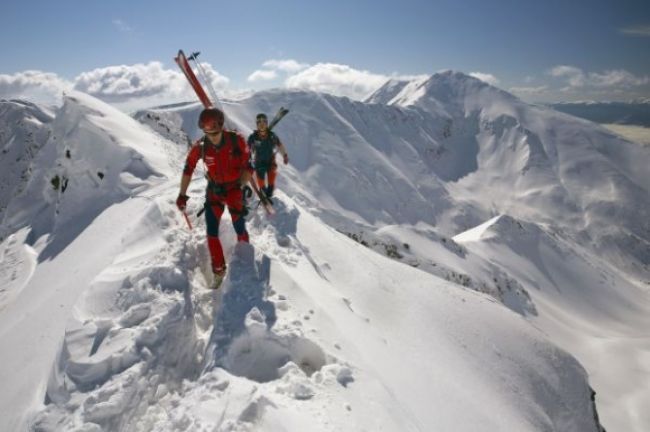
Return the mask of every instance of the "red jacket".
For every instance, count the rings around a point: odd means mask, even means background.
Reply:
[[[224,130],[221,141],[217,147],[205,136],[195,142],[188,154],[183,174],[191,176],[199,160],[202,158],[207,169],[207,174],[210,180],[219,185],[237,182],[245,170],[253,172],[250,161],[250,155],[248,147],[243,137],[237,133],[233,131]]]

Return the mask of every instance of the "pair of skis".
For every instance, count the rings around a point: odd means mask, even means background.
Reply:
[[[194,90],[197,96],[205,108],[214,108],[215,106],[208,96],[203,87],[190,66],[188,59],[182,50],[179,50],[178,54],[175,60],[181,70]],[[274,215],[275,211],[270,200],[258,186],[254,179],[249,180],[250,186],[257,196],[268,215]],[[282,107],[271,123],[275,126],[288,111]],[[190,59],[196,61],[199,72],[203,75],[203,79],[208,80],[197,59],[199,52],[191,54]],[[218,102],[216,95],[212,92],[213,99]],[[272,127],[269,124],[269,129]]]
[[[283,107],[281,107],[276,114],[269,124],[268,126],[268,130],[271,131],[276,124],[289,112],[289,110]]]

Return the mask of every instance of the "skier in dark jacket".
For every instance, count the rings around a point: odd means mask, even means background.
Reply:
[[[281,142],[275,133],[268,129],[268,122],[266,114],[261,113],[256,116],[257,130],[252,133],[248,138],[248,144],[253,157],[257,183],[260,189],[264,191],[269,198],[273,195],[275,181],[277,173],[277,165],[275,161],[275,155],[278,150],[282,154],[284,164],[288,164],[289,160],[288,154],[285,147]],[[265,183],[265,176],[267,181]]]
[[[241,187],[251,180],[253,172],[250,162],[250,153],[243,137],[236,132],[223,129],[224,115],[220,109],[210,108],[202,111],[199,118],[198,125],[205,135],[192,146],[187,157],[176,204],[181,211],[185,210],[188,198],[186,194],[194,169],[201,158],[205,166],[208,182],[206,193],[205,214],[207,230],[207,239],[215,280],[215,287],[219,286],[226,272],[226,266],[222,246],[218,236],[220,219],[227,205],[238,241],[249,242],[249,236],[245,226],[243,193]]]

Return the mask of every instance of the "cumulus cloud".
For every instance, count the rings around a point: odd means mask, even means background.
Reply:
[[[225,91],[229,88],[230,82],[229,78],[221,74],[213,68],[211,64],[203,62],[201,62],[201,65],[208,81],[216,91]]]
[[[308,64],[300,63],[298,61],[291,59],[272,59],[265,61],[262,65],[263,69],[255,70],[247,79],[249,82],[268,81],[278,78],[279,73],[286,74],[293,74],[310,66]]]
[[[277,78],[277,72],[274,70],[256,70],[246,79],[250,82],[263,81],[268,81]]]
[[[650,37],[650,25],[640,25],[638,26],[633,26],[627,27],[620,29],[621,32],[625,34],[633,36]]]
[[[488,73],[476,72],[472,72],[468,74],[471,76],[487,83],[494,86],[498,85],[500,81],[493,75]]]
[[[328,93],[341,96],[346,96],[354,99],[361,100],[385,83],[390,78],[387,76],[373,73],[363,70],[358,70],[346,65],[330,63],[319,63],[287,78],[285,85],[290,88],[296,88]]]
[[[646,76],[637,76],[627,71],[620,69],[605,71],[601,73],[595,72],[588,73],[579,68],[572,66],[563,65],[552,68],[548,73],[554,77],[566,79],[569,85],[568,89],[586,87],[603,89],[608,88],[613,91],[619,89],[645,85],[650,83],[650,77]]]
[[[27,71],[19,72],[12,75],[0,74],[0,97],[5,99],[16,98],[24,98],[50,104],[56,104],[60,102],[63,92],[72,88],[72,83],[58,76],[57,74],[35,70],[29,70]]]
[[[104,100],[118,102],[134,98],[165,96],[176,98],[191,95],[191,90],[184,75],[179,71],[164,68],[162,63],[155,61],[145,64],[125,65],[104,67],[80,74],[75,80],[74,88]],[[224,89],[229,83],[228,79],[217,72],[208,63],[201,63],[205,71],[208,80],[215,89]]]
[[[291,59],[279,60],[275,59],[271,59],[264,62],[262,67],[273,70],[277,70],[289,73],[294,73],[309,67],[309,65],[304,63],[300,63],[295,60]]]

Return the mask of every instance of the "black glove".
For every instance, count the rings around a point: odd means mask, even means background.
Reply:
[[[243,192],[244,199],[249,199],[252,197],[253,193],[253,192],[250,186],[246,185],[247,186],[244,186],[242,190]]]
[[[179,194],[176,201],[176,205],[180,211],[184,211],[186,207],[189,198],[188,196],[183,194]]]

